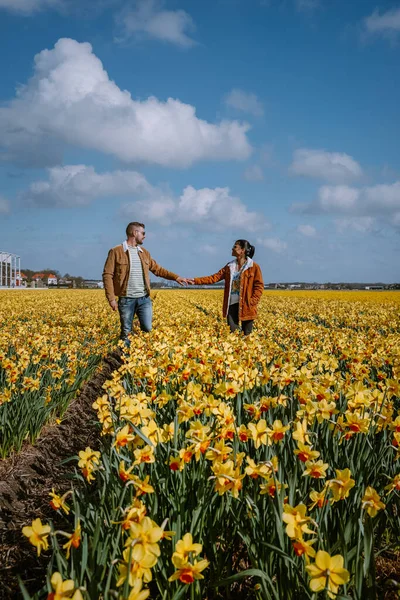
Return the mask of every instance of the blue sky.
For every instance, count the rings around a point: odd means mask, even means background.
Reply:
[[[244,237],[256,246],[255,260],[261,265],[265,281],[400,281],[400,0],[180,0],[0,0],[1,79],[0,92],[0,249],[21,255],[21,268],[51,269],[99,279],[108,249],[122,241],[126,224],[134,219],[146,223],[146,247],[161,265],[185,277],[213,274],[229,260],[233,241]]]

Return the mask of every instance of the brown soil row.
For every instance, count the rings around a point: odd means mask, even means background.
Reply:
[[[102,385],[120,365],[117,353],[114,353],[104,360],[90,381],[83,386],[80,395],[76,397],[67,410],[60,425],[46,426],[35,445],[27,444],[20,453],[0,462],[0,599],[7,600],[21,597],[18,582],[18,575],[32,594],[43,586],[48,556],[37,557],[35,550],[21,532],[23,525],[29,525],[37,516],[45,521],[51,518],[57,526],[58,515],[49,505],[49,493],[54,487],[57,493],[70,489],[70,484],[67,477],[76,467],[76,463],[59,464],[64,460],[76,454],[88,445],[94,448],[98,448],[99,431],[95,412],[91,405],[102,392]]]

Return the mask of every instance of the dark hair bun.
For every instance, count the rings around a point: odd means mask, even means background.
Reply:
[[[250,244],[248,244],[248,248],[246,252],[246,256],[250,258],[253,258],[255,251],[255,246]]]
[[[252,258],[254,255],[255,251],[255,247],[248,242],[249,241],[242,239],[240,239],[235,242],[241,247],[241,248],[245,250],[245,254],[246,258],[248,257]]]

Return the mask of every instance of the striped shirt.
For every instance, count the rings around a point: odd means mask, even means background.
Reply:
[[[128,284],[127,288],[126,297],[135,298],[141,297],[147,294],[144,278],[143,270],[141,261],[139,256],[139,252],[137,246],[133,247],[128,244],[128,248],[130,259],[130,268]]]

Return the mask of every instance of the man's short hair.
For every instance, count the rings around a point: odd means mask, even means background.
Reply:
[[[126,233],[127,237],[131,237],[133,234],[135,229],[140,228],[138,227],[145,228],[145,226],[143,223],[135,222],[131,222],[127,225],[126,229]]]

